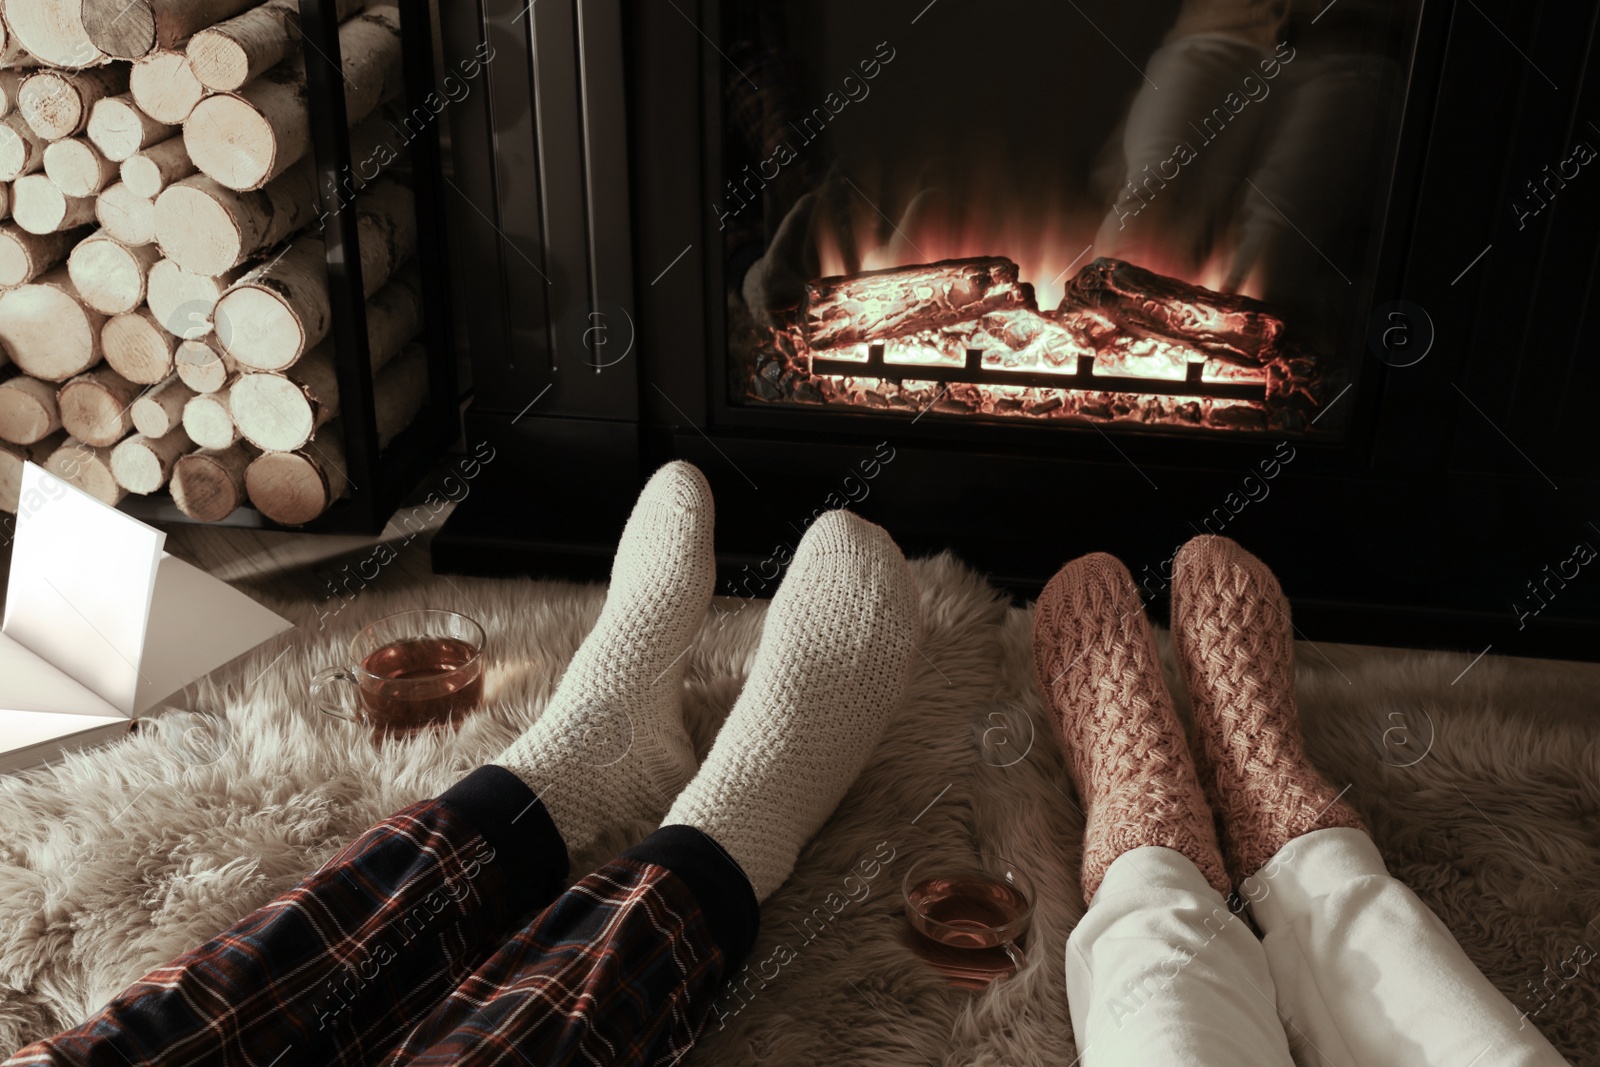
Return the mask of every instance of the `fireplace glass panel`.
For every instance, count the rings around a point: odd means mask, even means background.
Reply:
[[[739,405],[823,408],[929,418],[1004,419],[1202,433],[1342,434],[1362,350],[1420,1],[1121,0],[884,0],[725,0],[715,17],[722,139],[712,210],[724,250],[730,400]]]

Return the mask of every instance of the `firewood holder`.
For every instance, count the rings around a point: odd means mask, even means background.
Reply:
[[[343,83],[337,7],[333,0],[299,0],[314,160],[324,227],[331,320],[349,492],[303,530],[308,532],[376,534],[461,434],[460,393],[451,305],[442,162],[437,115],[407,142],[417,220],[417,258],[424,290],[424,327],[419,339],[427,347],[429,370],[428,397],[412,423],[381,450],[378,445],[373,375],[369,355],[357,214],[353,202],[341,202],[341,189],[354,171]],[[404,113],[434,114],[423,102],[434,89],[432,22],[427,0],[394,0],[401,11]],[[166,522],[193,522],[164,497],[129,497],[122,506],[138,517]],[[239,509],[220,525],[270,527],[276,526],[248,505]]]

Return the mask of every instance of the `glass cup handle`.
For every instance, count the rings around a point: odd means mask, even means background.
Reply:
[[[1027,959],[1021,948],[1013,941],[1007,941],[1001,945],[1017,972],[1023,971],[1027,964]]]
[[[313,705],[322,712],[332,717],[360,725],[362,720],[345,711],[345,702],[334,687],[340,683],[348,684],[352,689],[358,701],[360,692],[359,683],[349,667],[337,666],[319,671],[310,682],[310,694]]]

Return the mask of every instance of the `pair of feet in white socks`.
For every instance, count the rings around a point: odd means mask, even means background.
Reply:
[[[752,672],[703,765],[697,767],[680,708],[688,649],[710,603],[715,583],[712,497],[704,477],[692,465],[674,461],[658,471],[644,488],[622,535],[603,612],[576,654],[539,720],[494,762],[514,772],[541,798],[571,852],[582,850],[609,826],[665,813],[662,825],[696,826],[726,850],[748,876],[758,900],[764,900],[789,876],[800,849],[828,818],[874,749],[890,713],[901,699],[916,622],[916,601],[904,558],[884,530],[844,511],[826,513],[807,530],[768,611]]]

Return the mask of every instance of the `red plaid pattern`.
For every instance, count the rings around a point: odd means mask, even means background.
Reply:
[[[747,881],[710,839],[685,827],[667,828],[558,896],[566,871],[566,850],[542,805],[510,772],[487,766],[440,799],[413,805],[370,829],[312,876],[213,939],[137,981],[88,1022],[18,1051],[4,1066],[42,1065],[298,1067],[309,1064],[654,1063],[673,1063],[690,1047],[710,1014],[716,992],[753,940],[757,911]],[[703,904],[721,913],[708,921]]]

